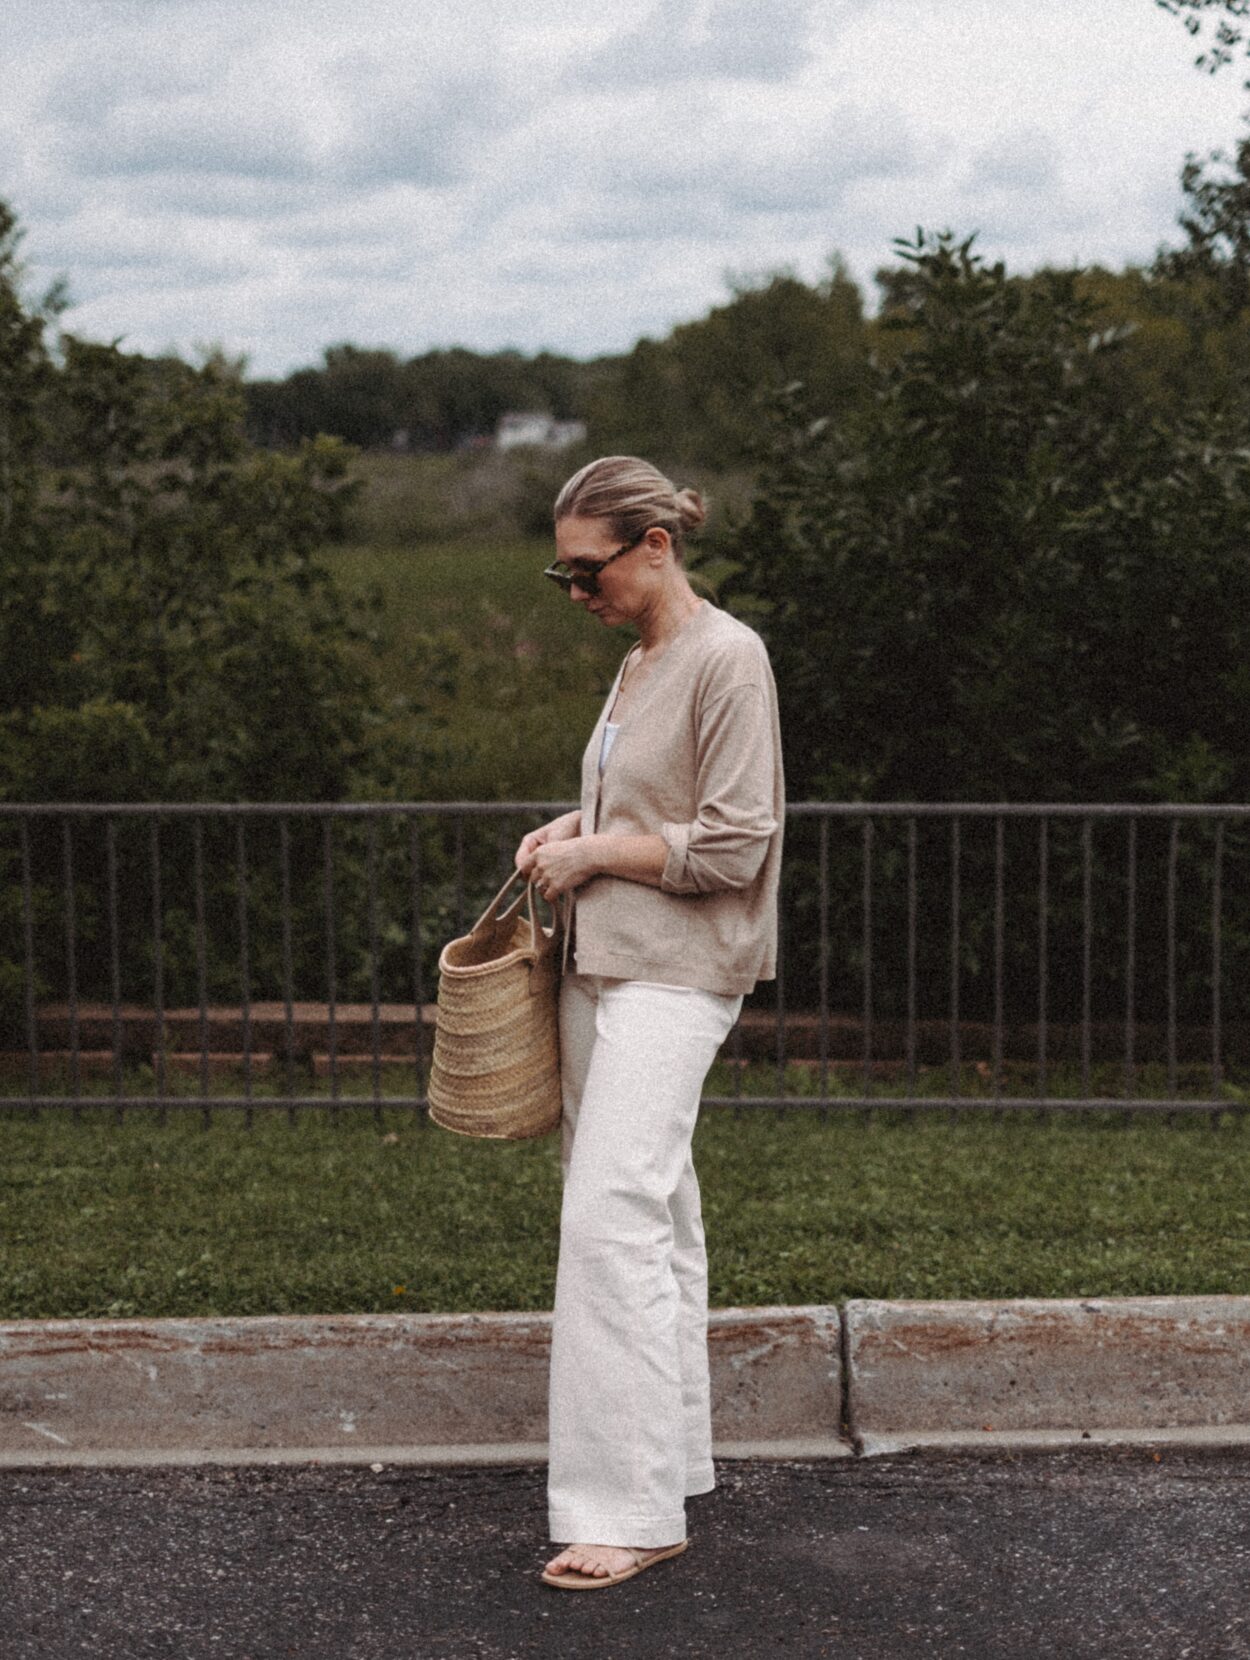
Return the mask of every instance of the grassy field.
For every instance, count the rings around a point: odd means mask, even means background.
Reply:
[[[197,1110],[128,1110],[120,1125],[109,1110],[85,1109],[76,1124],[66,1108],[0,1118],[0,1318],[550,1308],[559,1213],[558,1138],[518,1144],[484,1143],[449,1135],[407,1110],[382,1105],[256,1112],[249,1128],[239,1110],[218,1108],[206,1128]],[[1002,1297],[1244,1292],[1250,1280],[1250,1133],[1233,1114],[1162,1122],[1112,1112],[1048,1118],[896,1111],[885,1103],[871,1112],[705,1108],[696,1135],[714,1305],[826,1302],[852,1297]],[[717,1067],[708,1093],[728,1092],[729,1076]],[[415,1077],[393,1076],[387,1087],[415,1092]],[[771,1087],[772,1079],[750,1076],[746,1088]],[[945,1088],[936,1072],[924,1085]]]

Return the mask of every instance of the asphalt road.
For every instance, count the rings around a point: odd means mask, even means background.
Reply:
[[[1250,1454],[1091,1448],[1055,1453],[903,1456],[818,1463],[720,1463],[718,1490],[689,1504],[691,1550],[608,1592],[569,1594],[541,1586],[536,1575],[547,1553],[543,1469],[468,1470],[318,1466],[0,1470],[0,1653],[4,1660],[204,1660],[520,1660],[653,1660],[657,1657],[831,1656],[843,1660],[908,1660],[914,1656],[1037,1660],[1055,1650],[1107,1660],[1250,1660]]]

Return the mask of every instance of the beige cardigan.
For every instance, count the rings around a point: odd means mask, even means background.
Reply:
[[[624,660],[584,752],[581,783],[581,833],[661,834],[671,850],[658,888],[612,875],[598,875],[575,890],[571,925],[572,966],[583,973],[684,985],[729,995],[744,994],[776,972],[777,910],[785,802],[776,688],[763,641],[747,625],[706,601],[657,658],[654,668],[633,694],[601,777],[598,766],[604,727],[624,671]]]

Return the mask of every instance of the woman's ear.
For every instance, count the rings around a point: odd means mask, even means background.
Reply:
[[[646,532],[645,544],[649,564],[659,565],[672,547],[672,538],[667,529],[659,526],[653,526]]]

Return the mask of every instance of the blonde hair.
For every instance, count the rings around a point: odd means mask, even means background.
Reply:
[[[655,525],[666,530],[671,536],[676,557],[680,559],[686,533],[696,531],[707,518],[707,505],[699,492],[690,488],[679,489],[651,463],[633,456],[608,456],[589,462],[567,481],[556,498],[553,516],[556,523],[572,515],[609,521],[614,536],[630,542]]]

